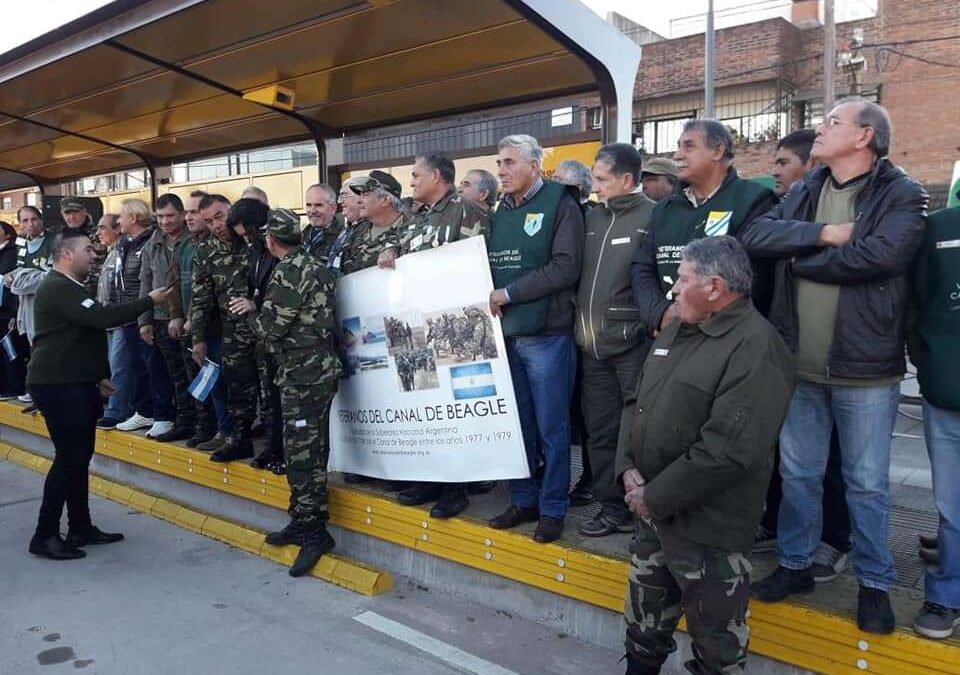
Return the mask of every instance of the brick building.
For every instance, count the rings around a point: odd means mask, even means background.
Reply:
[[[960,3],[956,0],[879,0],[876,17],[837,24],[837,44],[841,59],[852,64],[839,67],[835,78],[837,99],[855,90],[882,103],[889,110],[895,128],[891,159],[929,187],[935,204],[942,204],[954,163],[960,157]],[[790,20],[776,18],[719,30],[716,34],[716,116],[732,126],[741,146],[736,163],[744,175],[768,174],[775,140],[793,129],[814,125],[822,119],[822,74],[823,28],[818,16],[818,0],[793,0]],[[649,154],[671,153],[683,121],[703,113],[704,38],[702,34],[645,44],[635,87],[634,111],[636,134]],[[856,38],[862,47],[849,49]]]

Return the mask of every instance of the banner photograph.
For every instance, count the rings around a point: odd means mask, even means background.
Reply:
[[[488,300],[492,285],[484,239],[476,236],[437,249],[399,257],[395,270],[372,268],[342,277],[338,285],[337,304],[346,371],[331,411],[331,469],[389,479],[457,482],[522,478],[529,475],[500,321],[490,315]]]

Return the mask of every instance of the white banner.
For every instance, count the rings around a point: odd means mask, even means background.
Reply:
[[[348,368],[332,407],[330,420],[331,469],[388,479],[459,482],[529,477],[512,383],[499,319],[490,316],[488,298],[493,286],[483,237],[474,237],[435,249],[399,257],[395,270],[370,269],[345,276],[338,281],[337,308]]]

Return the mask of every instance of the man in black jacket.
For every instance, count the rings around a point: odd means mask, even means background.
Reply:
[[[923,238],[928,197],[916,182],[887,160],[892,128],[884,108],[860,99],[838,103],[818,129],[811,156],[824,164],[796,183],[782,203],[744,229],[740,236],[751,255],[779,258],[770,317],[796,355],[798,383],[780,438],[783,497],[778,526],[778,570],[754,586],[753,596],[762,601],[777,602],[792,594],[812,591],[814,583],[811,567],[821,528],[822,483],[833,423],[839,434],[843,473],[854,534],[853,567],[860,584],[857,621],[861,631],[891,633],[896,625],[887,592],[896,579],[892,556],[887,546],[890,505],[888,472],[892,433],[899,399],[899,383],[905,370],[904,341],[908,294],[907,271]]]

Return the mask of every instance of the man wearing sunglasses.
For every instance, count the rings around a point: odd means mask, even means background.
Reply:
[[[745,228],[739,236],[752,257],[778,258],[775,291],[769,317],[795,353],[798,383],[780,437],[783,495],[778,524],[778,569],[753,587],[753,598],[768,602],[780,601],[792,594],[810,592],[814,586],[812,567],[822,521],[821,496],[832,426],[836,424],[840,443],[842,468],[854,537],[853,568],[859,582],[858,627],[865,632],[892,633],[895,622],[887,591],[895,580],[893,559],[887,544],[890,512],[889,467],[892,434],[899,400],[899,384],[905,371],[904,348],[908,295],[907,272],[924,236],[928,197],[920,185],[888,160],[891,138],[890,117],[880,105],[860,99],[840,101],[818,129],[810,157],[823,164],[797,181],[780,204]]]

